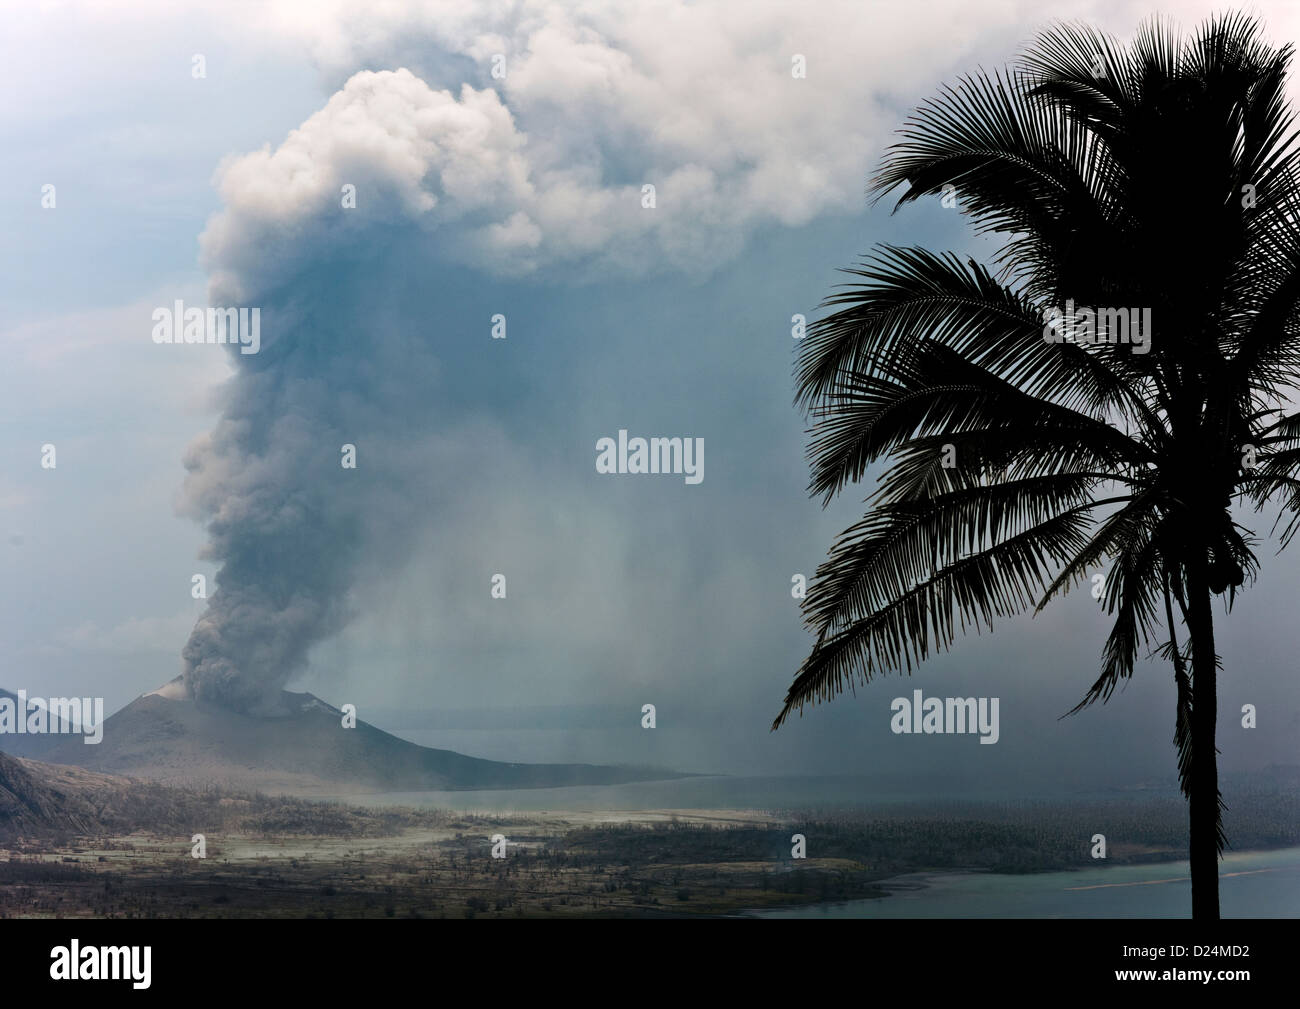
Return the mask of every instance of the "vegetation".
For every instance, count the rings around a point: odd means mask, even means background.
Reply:
[[[836,541],[803,603],[816,643],[794,679],[774,729],[795,709],[838,695],[852,680],[907,669],[975,626],[1034,609],[1107,567],[1104,606],[1116,619],[1103,648],[1100,672],[1078,707],[1109,698],[1147,645],[1160,647],[1177,683],[1175,733],[1180,779],[1189,804],[1194,917],[1218,918],[1218,858],[1224,842],[1216,754],[1217,664],[1213,612],[1216,595],[1229,605],[1257,568],[1253,534],[1232,517],[1233,498],[1261,505],[1276,498],[1293,517],[1282,536],[1284,546],[1300,521],[1300,413],[1289,413],[1300,379],[1300,151],[1285,90],[1292,49],[1266,46],[1258,23],[1236,15],[1216,18],[1187,40],[1154,20],[1127,47],[1085,26],[1063,25],[1043,35],[1011,72],[969,76],[914,112],[873,184],[877,197],[904,186],[899,204],[931,196],[955,197],[979,232],[1002,239],[993,267],[917,248],[885,247],[853,274],[862,282],[831,298],[800,347],[798,399],[814,418],[810,448],[813,494],[829,500],[882,459],[888,463],[866,516]]]
[[[321,809],[321,804],[255,798],[225,803],[226,826],[209,834],[207,859],[192,859],[189,831],[81,838],[61,845],[31,840],[0,848],[0,917],[487,917],[719,915],[746,909],[887,896],[881,881],[911,871],[962,869],[1015,873],[1095,867],[1090,851],[1092,833],[1106,833],[1110,865],[1184,858],[1187,809],[1171,797],[1078,804],[1035,803],[893,806],[883,812],[825,809],[776,814],[748,823],[621,823],[574,827],[562,820],[451,814],[446,811]],[[1300,845],[1300,796],[1293,790],[1247,791],[1231,812],[1230,827],[1242,842],[1258,848]],[[510,836],[508,858],[492,859],[490,837],[500,831]],[[791,859],[793,833],[808,838],[808,858]],[[348,833],[335,837],[313,833],[326,824],[338,824]]]

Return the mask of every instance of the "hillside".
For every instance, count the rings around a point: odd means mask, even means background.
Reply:
[[[307,693],[282,692],[278,712],[266,717],[246,715],[194,701],[176,680],[157,691],[141,696],[105,720],[102,743],[88,746],[77,736],[54,737],[56,744],[40,751],[40,760],[175,784],[207,785],[309,794],[341,790],[390,791],[539,788],[578,785],[601,785],[684,776],[659,770],[578,764],[528,764],[499,762],[413,744],[358,719],[355,729],[342,728],[342,711]]]
[[[121,779],[72,767],[48,765],[0,753],[0,837],[59,833],[82,834],[93,832],[116,820],[132,784]]]

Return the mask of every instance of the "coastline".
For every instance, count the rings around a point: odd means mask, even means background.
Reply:
[[[861,917],[850,912],[869,910],[868,903],[884,902],[886,898],[905,899],[910,895],[924,899],[929,892],[960,889],[974,879],[988,884],[995,880],[1010,889],[1023,888],[1036,879],[1077,884],[1061,887],[1061,893],[1104,896],[1107,891],[1121,891],[1173,886],[1190,887],[1189,861],[1185,856],[1107,865],[1021,873],[999,873],[976,867],[960,869],[928,869],[905,873],[877,881],[882,895],[845,901],[815,902],[791,908],[755,907],[746,910],[740,917]],[[1283,872],[1300,881],[1300,847],[1285,845],[1234,850],[1224,856],[1220,870],[1220,882]],[[1300,917],[1300,897],[1284,917]],[[879,917],[931,917],[923,915],[883,913]],[[977,919],[1009,916],[991,913],[968,915]],[[1072,917],[1060,912],[1040,917]]]

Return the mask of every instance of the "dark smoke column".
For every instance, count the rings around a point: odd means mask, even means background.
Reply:
[[[463,342],[467,334],[439,332],[436,306],[421,301],[416,311],[394,312],[394,291],[433,253],[466,263],[531,262],[540,233],[529,213],[538,202],[521,135],[493,87],[434,90],[408,70],[357,73],[279,146],[224,161],[216,179],[224,207],[210,220],[200,240],[212,306],[260,309],[260,351],[248,354],[226,346],[234,370],[216,429],[189,447],[180,511],[206,525],[210,537],[203,556],[219,564],[215,591],[182,652],[185,684],[196,698],[244,711],[272,709],[288,679],[305,668],[311,647],[342,629],[356,606],[352,596],[369,579],[383,578],[410,557],[412,531],[428,526],[448,482],[449,461],[463,454],[448,432],[459,420],[438,394],[456,377],[439,365],[443,340]],[[356,445],[357,468],[341,467],[341,447]],[[628,199],[625,214],[642,222],[640,206]],[[212,352],[217,348],[172,348],[171,353]],[[411,288],[428,299],[422,276]],[[423,310],[434,322],[410,324]]]
[[[366,473],[341,468],[340,445],[350,440],[329,422],[341,412],[336,404],[360,387],[333,352],[343,350],[334,334],[311,324],[311,317],[272,309],[264,317],[293,320],[257,356],[236,362],[241,372],[233,381],[223,417],[212,434],[191,448],[186,459],[185,501],[189,514],[206,521],[209,539],[203,555],[220,563],[214,592],[182,651],[185,684],[196,698],[249,713],[272,710],[286,681],[306,667],[310,646],[337,632],[346,622],[346,598],[362,547]],[[355,339],[345,344],[353,351],[379,356],[377,349],[359,348]],[[370,423],[358,416],[349,426],[355,431]]]

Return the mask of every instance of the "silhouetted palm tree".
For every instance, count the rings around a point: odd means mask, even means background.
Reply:
[[[883,247],[853,274],[862,280],[824,302],[835,311],[812,325],[797,358],[798,401],[811,414],[811,492],[828,501],[880,458],[888,460],[866,516],[836,541],[802,605],[817,642],[794,680],[774,729],[795,709],[836,695],[855,679],[906,668],[953,643],[960,629],[1026,611],[1106,568],[1104,604],[1114,618],[1097,679],[1075,710],[1109,697],[1149,641],[1172,663],[1177,687],[1176,740],[1181,786],[1189,801],[1193,917],[1218,917],[1218,859],[1223,846],[1216,758],[1216,667],[1212,596],[1234,592],[1258,570],[1251,537],[1229,512],[1234,495],[1259,505],[1279,493],[1288,512],[1300,510],[1300,414],[1287,412],[1287,396],[1300,382],[1300,196],[1293,116],[1282,94],[1292,47],[1269,48],[1252,19],[1226,15],[1185,39],[1158,19],[1145,26],[1127,48],[1085,26],[1063,25],[1046,32],[1009,72],[968,76],[913,113],[871,187],[877,198],[904,184],[900,204],[939,193],[958,199],[979,232],[1003,236],[994,268],[917,248]],[[1148,332],[1123,332],[1120,318],[1103,314],[1092,331],[1056,318],[1068,302],[1093,309],[1150,309]],[[1179,647],[1175,611],[1191,640]]]

